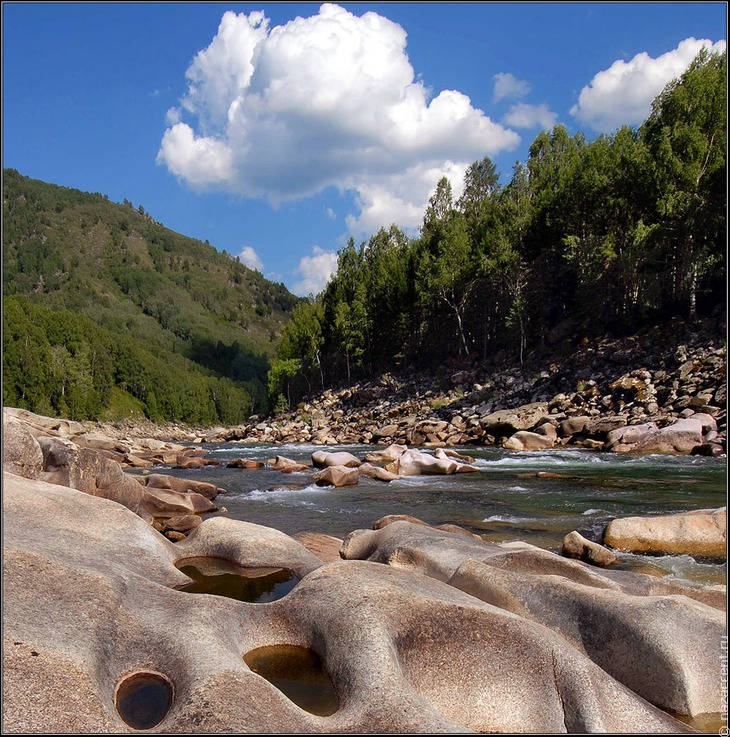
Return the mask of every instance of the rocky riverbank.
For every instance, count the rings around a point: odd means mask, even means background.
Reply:
[[[151,457],[155,441],[189,445],[210,442],[309,443],[317,445],[395,443],[413,446],[502,445],[514,450],[532,450],[566,445],[614,452],[725,454],[727,429],[727,374],[723,324],[672,322],[631,337],[582,342],[578,347],[553,349],[518,363],[503,355],[469,367],[445,366],[433,376],[407,372],[400,375],[388,374],[344,388],[330,389],[302,401],[294,410],[275,416],[252,416],[248,422],[232,427],[200,428],[174,423],[75,423],[79,431],[113,438],[129,449],[139,440],[148,443],[132,456],[129,466]]]
[[[562,556],[519,541],[492,543],[453,525],[430,526],[416,519],[393,515],[339,539],[313,533],[292,537],[273,529],[217,515],[218,486],[154,473],[155,464],[206,464],[203,448],[130,433],[122,439],[101,432],[101,428],[5,408],[3,424],[3,727],[10,733],[256,732],[261,733],[571,732],[680,733],[693,730],[672,716],[715,731],[723,728],[720,647],[726,631],[724,586],[697,588],[649,575],[611,569],[610,552],[575,535],[566,537]],[[688,539],[699,554],[725,551],[725,509],[652,520],[657,529],[627,517],[612,533],[616,549],[647,544],[647,531],[686,553]],[[200,561],[213,569],[221,564],[249,578],[282,571],[297,579],[291,592],[271,604],[187,592],[186,563]],[[327,717],[301,708],[251,663],[266,652],[285,668],[291,651],[318,662],[335,698]],[[476,472],[449,448],[430,453],[393,446],[393,473],[428,472],[436,462],[443,473]],[[359,473],[364,464],[348,453],[318,450],[311,457],[323,474],[335,468]],[[150,687],[158,694],[140,713],[134,701],[135,690]],[[677,419],[705,427],[716,417],[706,412]],[[125,474],[121,466],[149,466],[149,474]],[[387,462],[386,453],[379,451],[372,464]]]
[[[301,403],[294,411],[272,418],[255,418],[239,427],[211,429],[197,438],[215,442],[252,441],[275,443],[308,443],[328,445],[354,443],[377,444],[401,443],[413,446],[500,445],[516,450],[570,445],[608,451],[723,454],[726,448],[726,348],[704,328],[693,332],[683,323],[675,323],[634,337],[586,343],[562,359],[554,354],[545,365],[538,358],[526,364],[510,364],[502,357],[458,372],[447,366],[435,376],[391,375],[338,390],[328,390]],[[681,421],[672,431],[664,429]],[[677,345],[678,336],[686,341]]]

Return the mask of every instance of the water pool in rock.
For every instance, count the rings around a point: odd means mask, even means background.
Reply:
[[[244,655],[244,661],[249,668],[270,682],[302,709],[319,716],[328,716],[336,712],[339,707],[338,697],[317,653],[308,648],[291,645],[263,646],[250,651]]]
[[[291,591],[300,580],[288,570],[277,568],[246,568],[222,559],[206,557],[187,558],[178,562],[178,567],[181,572],[193,579],[192,583],[179,587],[179,590],[191,593],[203,593],[223,596],[250,603],[268,603],[281,598]]]
[[[159,674],[148,672],[138,672],[124,679],[118,686],[115,699],[117,710],[124,722],[135,729],[142,730],[150,729],[160,723],[167,714],[172,703],[172,686],[166,678]]]

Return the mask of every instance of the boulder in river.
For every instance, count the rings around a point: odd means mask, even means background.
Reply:
[[[392,444],[384,449],[373,451],[365,455],[364,460],[371,463],[387,463],[395,461],[399,457],[409,448],[405,445],[399,444]]]
[[[397,479],[399,477],[396,474],[392,473],[384,468],[370,463],[364,463],[358,467],[358,474],[384,482],[389,482]]]
[[[667,515],[616,518],[608,524],[604,534],[604,543],[610,547],[621,551],[643,553],[687,554],[691,555],[722,558],[726,556],[727,545],[726,536],[726,507],[714,510],[698,510]]]
[[[593,541],[588,540],[575,530],[567,534],[563,541],[561,549],[561,554],[566,557],[581,560],[584,562],[603,567],[610,566],[616,563],[617,559],[616,555],[605,547]]]
[[[394,461],[386,466],[386,470],[401,476],[436,475],[447,475],[455,473],[459,464],[454,459],[440,459],[414,448],[405,452]]]
[[[298,472],[310,470],[310,466],[298,462],[280,455],[269,462],[270,466],[275,470],[278,470],[287,473]]]
[[[354,486],[358,484],[359,476],[358,469],[345,466],[332,465],[324,468],[316,472],[313,477],[315,483],[319,486],[333,486],[337,488],[348,486]]]
[[[331,466],[344,466],[353,468],[361,465],[361,461],[351,453],[343,451],[339,452],[317,451],[312,453],[312,462],[315,467],[324,468]]]
[[[227,462],[226,467],[231,468],[236,468],[248,470],[257,470],[265,467],[265,462],[256,460],[240,458],[236,458]]]
[[[508,450],[523,451],[530,451],[548,449],[554,447],[554,442],[549,436],[527,431],[518,431],[509,437],[504,439],[503,444],[504,449]]]

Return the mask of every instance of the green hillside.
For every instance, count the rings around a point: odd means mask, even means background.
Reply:
[[[268,359],[275,352],[282,329],[298,300],[281,284],[274,283],[208,244],[173,232],[130,203],[118,204],[103,196],[33,180],[13,170],[3,170],[4,403],[55,411],[79,418],[126,412],[114,407],[135,407],[152,419],[197,422],[237,421],[242,413],[265,409]],[[109,386],[91,404],[69,403],[67,389],[58,386],[66,360],[89,381],[93,372],[82,353],[106,343],[117,364],[125,356],[148,380],[135,383],[116,365]],[[37,357],[55,349],[55,362],[47,359],[45,388],[41,392],[22,385],[24,374],[18,347],[32,341]],[[165,395],[197,384],[215,408],[222,381],[235,398],[226,408],[202,409]],[[67,326],[62,331],[51,327],[54,322]]]

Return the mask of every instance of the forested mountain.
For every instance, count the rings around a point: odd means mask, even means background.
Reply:
[[[463,194],[455,201],[451,183],[443,177],[431,199],[418,238],[409,238],[395,225],[356,247],[353,240],[339,253],[338,270],[321,296],[296,306],[270,373],[270,391],[282,407],[313,389],[411,365],[429,369],[448,359],[480,360],[505,349],[519,360],[529,351],[540,350],[554,341],[610,334],[625,335],[676,316],[724,315],[726,302],[726,108],[726,56],[702,51],[682,77],[671,82],[654,102],[650,116],[639,129],[626,127],[588,142],[583,134],[570,135],[563,125],[541,132],[532,143],[526,164],[516,163],[511,180],[502,187],[490,158],[475,162],[466,173]]]
[[[282,284],[275,284],[207,243],[177,234],[154,221],[141,207],[110,202],[107,197],[29,179],[13,170],[3,171],[4,404],[77,419],[143,414],[154,420],[173,420],[203,424],[240,421],[252,411],[265,410],[267,366],[291,311],[298,301]]]

